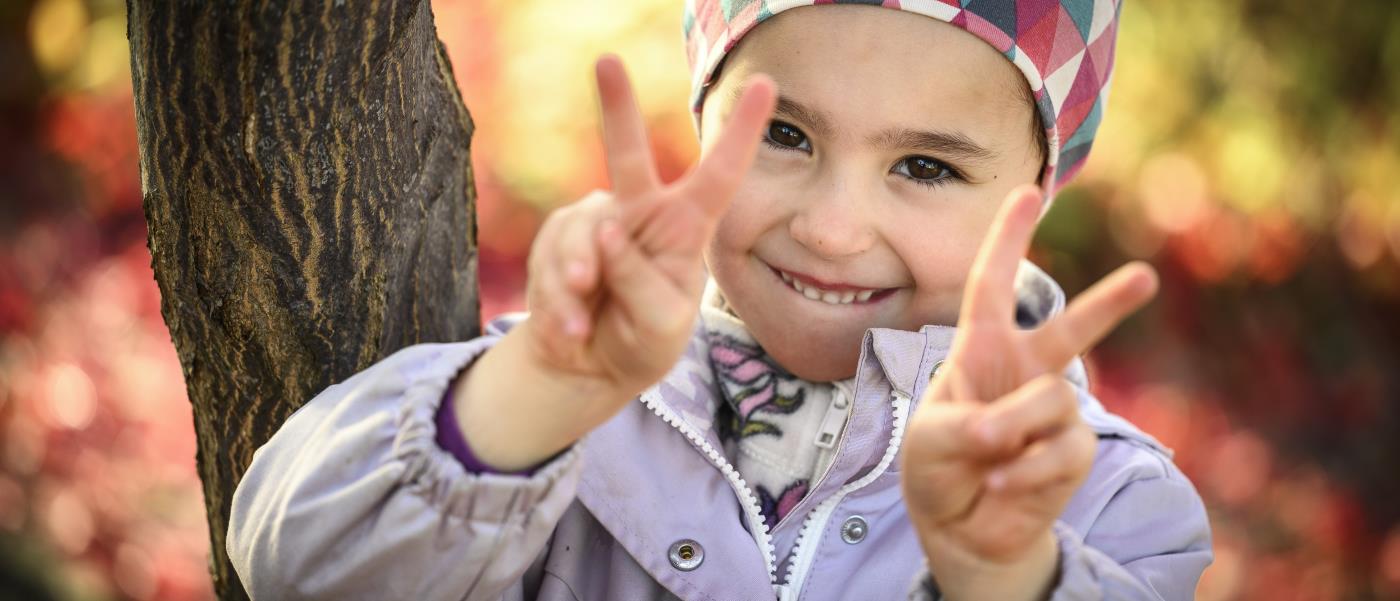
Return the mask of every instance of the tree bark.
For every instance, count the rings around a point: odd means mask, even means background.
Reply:
[[[464,340],[478,334],[476,233],[469,142],[473,126],[436,33],[429,0],[217,1],[127,0],[143,197],[153,266],[162,297],[162,313],[180,358],[194,414],[198,463],[210,528],[212,576],[220,599],[247,598],[224,552],[231,495],[253,454],[294,410],[320,391],[402,347],[419,342]]]

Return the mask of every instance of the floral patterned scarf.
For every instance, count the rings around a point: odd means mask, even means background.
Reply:
[[[707,289],[701,312],[711,363],[723,402],[718,405],[716,421],[727,456],[758,497],[764,518],[770,530],[797,505],[830,464],[851,408],[852,379],[834,382],[809,382],[792,375],[764,352],[749,333],[741,320],[729,310],[712,279]]]

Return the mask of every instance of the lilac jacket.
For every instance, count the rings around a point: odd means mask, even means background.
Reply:
[[[771,532],[763,525],[754,495],[725,458],[712,421],[718,401],[699,328],[684,356],[666,378],[570,449],[529,476],[474,474],[435,442],[435,415],[450,381],[492,345],[519,317],[495,320],[483,337],[462,343],[408,347],[318,395],[288,419],[258,452],[234,494],[227,546],[235,568],[253,599],[590,600],[672,599],[717,600],[938,599],[901,497],[898,451],[904,424],[953,339],[954,328],[929,326],[917,332],[871,329],[864,338],[856,379],[854,408],[828,472]],[[1080,387],[1080,414],[1100,438],[1092,471],[1053,527],[1060,543],[1060,575],[1052,600],[1191,600],[1200,575],[1212,559],[1207,512],[1191,483],[1170,460],[1171,451],[1104,407],[1084,389],[1084,368],[1076,362],[1066,376]],[[1040,318],[1063,306],[1063,295],[1052,282],[1049,301],[1028,306]]]

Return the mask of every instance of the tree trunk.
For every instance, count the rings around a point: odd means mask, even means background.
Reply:
[[[193,411],[211,543],[210,567],[220,599],[247,598],[224,552],[231,495],[253,454],[294,410],[320,391],[402,347],[419,342],[464,340],[478,334],[476,234],[469,143],[473,126],[436,33],[429,0],[305,1],[252,0],[194,1],[127,0],[143,196],[154,272],[162,295],[162,313],[180,358]]]

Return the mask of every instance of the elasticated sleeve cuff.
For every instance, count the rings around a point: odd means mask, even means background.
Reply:
[[[461,430],[454,407],[456,380],[448,384],[447,390],[443,396],[435,418],[437,431],[435,439],[440,448],[448,452],[460,462],[466,471],[473,474],[490,474],[524,476],[530,477],[560,454],[555,456],[527,469],[512,471],[499,470],[485,463],[474,454]]]

